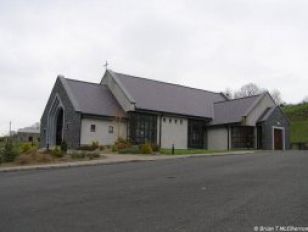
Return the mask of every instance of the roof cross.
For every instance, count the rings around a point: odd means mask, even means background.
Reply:
[[[107,61],[107,59],[104,65],[104,66],[107,71],[109,63]]]

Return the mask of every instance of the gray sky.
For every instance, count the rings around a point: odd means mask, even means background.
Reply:
[[[249,82],[253,82],[264,88],[280,90],[283,98],[286,102],[295,103],[301,101],[308,93],[308,32],[307,28],[308,16],[308,1],[285,0],[241,0],[189,1],[173,0],[165,1],[156,0],[150,1],[119,1],[115,0],[85,1],[70,0],[66,1],[44,1],[40,0],[8,1],[0,0],[0,105],[1,109],[0,120],[0,135],[8,130],[9,121],[12,120],[14,129],[30,125],[39,120],[58,73],[69,77],[94,82],[99,82],[104,72],[103,64],[107,58],[111,68],[115,71],[221,92],[227,88],[236,89]]]

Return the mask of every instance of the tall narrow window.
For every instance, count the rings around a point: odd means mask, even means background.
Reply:
[[[94,124],[92,124],[90,128],[91,133],[92,132],[95,132],[96,130],[96,125]]]
[[[155,144],[157,139],[157,117],[156,115],[148,114],[134,113],[130,113],[129,128],[129,136],[132,143],[136,144],[140,144],[148,142],[151,143]]]
[[[113,132],[113,126],[109,126],[109,133],[112,134]]]

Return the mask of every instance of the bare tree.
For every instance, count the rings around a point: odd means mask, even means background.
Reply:
[[[229,99],[233,99],[233,90],[232,92],[231,88],[226,88],[224,92],[222,93]]]
[[[271,95],[277,105],[280,105],[284,103],[282,99],[280,91],[276,89],[274,89],[271,93]]]
[[[265,92],[265,90],[260,88],[255,84],[254,83],[251,83],[247,84],[241,87],[240,90],[235,92],[234,94],[234,98],[238,98],[250,96],[259,94],[263,92]]]

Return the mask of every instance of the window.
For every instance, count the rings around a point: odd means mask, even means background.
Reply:
[[[113,126],[109,126],[109,133],[112,134],[113,132],[113,128],[114,130]]]
[[[91,133],[92,132],[95,132],[96,130],[96,125],[94,124],[92,124],[90,128]]]
[[[166,118],[164,116],[163,121],[164,122],[166,122]]]
[[[155,115],[148,114],[134,113],[130,113],[129,118],[130,116],[129,123],[129,137],[133,144],[141,144],[147,142],[155,144],[157,139],[157,116]]]
[[[169,123],[173,122],[172,121],[171,117],[170,119],[169,117]]]
[[[232,144],[232,148],[253,148],[254,146],[254,127],[240,126],[238,127],[232,127],[231,132]]]
[[[177,124],[177,119],[175,119],[175,124]]]
[[[182,125],[183,124],[183,120],[181,118],[180,120],[180,124]]]

